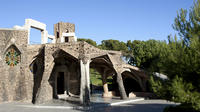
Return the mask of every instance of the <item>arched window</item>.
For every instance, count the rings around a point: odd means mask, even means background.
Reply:
[[[12,67],[18,65],[16,64],[20,63],[21,58],[21,54],[17,48],[13,45],[10,47],[9,47],[5,54],[5,60],[6,64]]]

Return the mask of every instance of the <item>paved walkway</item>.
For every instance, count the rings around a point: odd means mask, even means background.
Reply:
[[[166,100],[142,100],[144,101],[140,101],[129,103],[123,104],[111,106],[100,108],[96,107],[98,108],[93,108],[90,110],[88,111],[95,112],[163,112],[163,110],[166,106],[175,105],[176,105],[175,103],[164,101]]]
[[[111,99],[109,98],[103,98],[102,99],[101,94],[93,94],[91,97],[91,106],[89,107],[83,107],[79,105],[79,98],[69,97],[66,102],[66,100],[53,100],[48,102],[44,104],[36,105],[34,105],[30,103],[21,103],[17,102],[9,103],[4,103],[0,104],[0,112],[84,112],[82,111],[87,112],[162,112],[165,107],[171,105],[176,105],[175,103],[164,101],[166,100],[144,100],[144,98],[137,97],[132,99],[125,100],[120,100],[120,98],[119,97],[115,97]]]
[[[165,107],[171,105],[177,105],[171,102],[168,102],[164,100],[140,100],[142,101],[129,102],[125,104],[107,105],[104,103],[99,102],[93,103],[91,107],[85,108],[82,107],[77,105],[74,105],[67,103],[62,104],[58,103],[52,103],[40,105],[27,104],[23,103],[6,103],[0,104],[0,112],[84,112],[82,111],[87,112],[162,112]],[[115,103],[117,103],[116,101]]]

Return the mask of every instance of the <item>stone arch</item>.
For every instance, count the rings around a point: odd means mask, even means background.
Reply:
[[[113,65],[111,61],[108,56],[109,55],[101,55],[103,56],[96,57],[91,59],[90,66],[90,68],[94,68],[98,69],[99,73],[104,74],[102,73],[106,72],[106,74],[111,75],[113,75],[114,70]]]
[[[4,58],[7,65],[11,66],[15,66],[21,62],[21,53],[19,49],[13,44],[11,45],[5,50],[4,54]]]
[[[133,74],[133,73],[129,71],[125,71],[122,73],[122,77],[125,89],[127,95],[128,97],[130,93],[133,92],[142,92],[143,91],[141,82],[140,81],[140,77],[136,75],[138,74]]]
[[[61,49],[57,49],[52,55],[54,59],[54,66],[52,71],[50,75],[49,82],[52,87],[53,93],[53,98],[58,99],[66,98],[67,97],[77,95],[80,93],[80,84],[79,86],[80,78],[80,69],[78,61],[78,59],[77,59],[68,53]]]
[[[113,67],[113,65],[111,61],[108,56],[109,55],[101,55],[103,56],[96,57],[91,59],[90,66],[90,68],[92,68],[99,72],[101,75],[103,87],[104,93],[103,92],[103,97],[112,97],[112,93],[108,90],[112,88],[108,88],[107,79],[108,76],[114,76],[112,75],[116,72],[115,71]]]

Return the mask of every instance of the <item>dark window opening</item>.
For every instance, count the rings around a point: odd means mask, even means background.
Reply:
[[[59,38],[59,32],[57,32],[57,38]]]
[[[65,37],[65,42],[69,42],[69,38],[67,37]]]
[[[59,72],[57,78],[57,94],[64,94],[64,72]]]
[[[69,30],[67,28],[66,33],[69,33]]]

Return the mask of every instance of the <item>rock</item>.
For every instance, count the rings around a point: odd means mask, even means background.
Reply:
[[[112,95],[112,91],[105,93],[103,93],[103,97],[106,98],[112,98],[113,94]]]
[[[135,98],[137,96],[132,92],[130,93],[129,94],[129,98]]]

